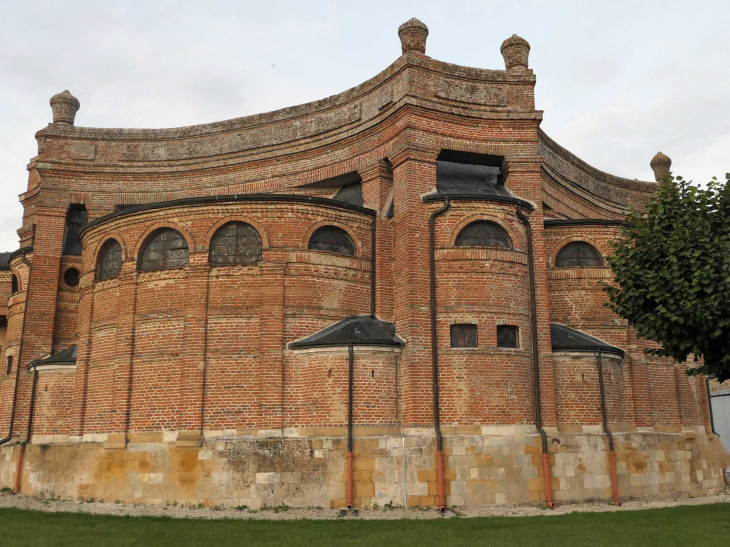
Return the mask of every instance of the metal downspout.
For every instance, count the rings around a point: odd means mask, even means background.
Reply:
[[[613,436],[607,425],[607,415],[605,403],[605,391],[603,378],[602,355],[600,346],[597,351],[597,361],[601,407],[603,429],[608,438],[609,446],[610,469],[612,482],[613,496],[614,502],[617,507],[621,505],[619,497],[617,482],[617,477]]]
[[[33,373],[32,388],[26,437],[20,444],[20,450],[17,463],[14,487],[12,493],[17,495],[20,491],[22,472],[25,448],[31,439],[32,429],[32,425],[36,395],[38,370],[37,372],[37,366],[33,366]]]
[[[370,313],[371,317],[375,317],[376,313],[376,230],[377,214],[372,218],[371,237],[371,308]]]
[[[711,432],[715,435],[718,435],[715,429],[714,416],[711,399],[711,395],[710,384],[709,382],[710,378],[706,376],[705,378],[706,382],[707,399],[708,401],[709,415],[711,428]]]
[[[522,207],[518,205],[516,211],[517,216],[526,228],[528,252],[528,266],[531,300],[531,314],[532,348],[534,388],[535,425],[541,436],[541,445],[546,501],[547,508],[553,508],[554,504],[552,499],[551,482],[547,436],[542,426],[540,391],[539,358],[539,346],[537,328],[537,311],[534,272],[533,239],[531,224],[522,211]]]
[[[353,345],[351,342],[348,346],[348,428],[347,433],[348,437],[347,444],[347,508],[352,510],[353,504],[353,387],[354,365],[354,356]]]
[[[8,435],[4,438],[0,440],[0,445],[5,444],[11,440],[12,436],[16,411],[17,405],[17,399],[19,380],[19,375],[22,353],[27,312],[31,283],[32,263],[25,258],[26,253],[22,251],[21,258],[24,264],[28,266],[28,281],[26,286],[24,307],[21,328],[21,334],[16,365],[16,371],[13,396],[13,400],[11,410],[9,429]]]
[[[435,245],[435,219],[450,209],[450,198],[446,197],[443,207],[433,212],[429,219],[429,231],[430,235],[429,244],[430,290],[431,335],[432,355],[432,383],[434,418],[434,423],[437,445],[436,459],[437,463],[437,474],[438,504],[440,512],[446,512],[446,506],[444,476],[443,441],[440,425],[439,398],[438,365],[437,336],[436,305]]]

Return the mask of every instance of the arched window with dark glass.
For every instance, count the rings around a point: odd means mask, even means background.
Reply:
[[[122,262],[122,250],[118,241],[114,239],[108,239],[102,246],[97,260],[96,275],[98,281],[114,278],[121,272]]]
[[[579,241],[566,244],[559,252],[556,258],[556,267],[602,267],[604,263],[600,254],[592,245],[585,242]]]
[[[18,277],[14,274],[12,274],[11,281],[11,294],[15,294],[19,292],[19,286]]]
[[[139,260],[139,271],[150,271],[171,269],[183,267],[188,264],[188,246],[184,237],[176,230],[169,228],[162,228],[151,233],[144,243],[141,250]]]
[[[455,241],[456,246],[475,247],[498,247],[511,249],[513,246],[511,239],[504,229],[496,223],[482,220],[478,220],[470,223],[460,231]]]
[[[352,256],[355,254],[354,244],[348,234],[341,228],[334,226],[324,226],[317,229],[312,235],[309,242],[308,249],[330,252]]]
[[[213,265],[253,264],[260,261],[262,257],[262,243],[260,235],[254,227],[244,222],[231,222],[221,227],[213,236],[210,248],[210,260]]]

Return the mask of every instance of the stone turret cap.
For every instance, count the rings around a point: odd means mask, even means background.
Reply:
[[[504,59],[506,70],[520,70],[528,68],[528,62],[530,47],[529,43],[524,39],[514,34],[502,43],[500,50]]]
[[[424,54],[426,50],[426,40],[429,32],[427,26],[422,22],[416,18],[412,18],[399,26],[398,30],[398,34],[401,41],[402,48],[402,52],[413,51]]]
[[[659,182],[663,180],[666,175],[667,177],[670,173],[670,168],[672,163],[671,159],[660,151],[654,156],[650,162],[650,165],[654,173],[656,182]]]
[[[74,125],[75,116],[80,107],[80,103],[78,99],[71,94],[67,89],[62,92],[55,95],[50,99],[50,103],[53,113],[53,123],[64,123],[70,125]]]

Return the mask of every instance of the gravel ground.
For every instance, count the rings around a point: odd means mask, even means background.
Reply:
[[[164,516],[174,518],[205,519],[244,519],[277,520],[316,519],[322,520],[337,519],[340,511],[336,509],[294,508],[279,511],[269,510],[194,508],[174,506],[142,505],[131,505],[108,503],[71,501],[0,493],[0,508],[15,508],[51,512],[65,512],[127,516]],[[562,504],[553,510],[547,510],[542,506],[484,506],[456,508],[450,516],[471,517],[557,515],[578,512],[605,512],[628,511],[690,505],[701,505],[719,503],[730,503],[730,490],[726,489],[723,493],[707,497],[644,502],[640,501],[627,501],[620,508],[606,502]],[[380,508],[376,509],[360,510],[357,516],[347,515],[343,518],[376,519],[390,520],[403,519],[427,519],[440,518],[440,514],[432,509],[409,508],[396,508],[390,509]]]

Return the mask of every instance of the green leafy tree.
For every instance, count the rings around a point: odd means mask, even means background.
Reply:
[[[692,361],[686,372],[690,375],[716,375],[720,381],[730,379],[730,172],[725,183],[719,182],[715,178],[704,188],[695,186],[679,177],[668,177],[661,183],[645,209],[631,212],[621,230],[620,236],[612,245],[615,253],[609,259],[616,283],[603,285],[609,299],[607,307],[626,320],[640,336],[655,342],[661,347],[646,351],[651,354],[672,357],[681,363]]]

